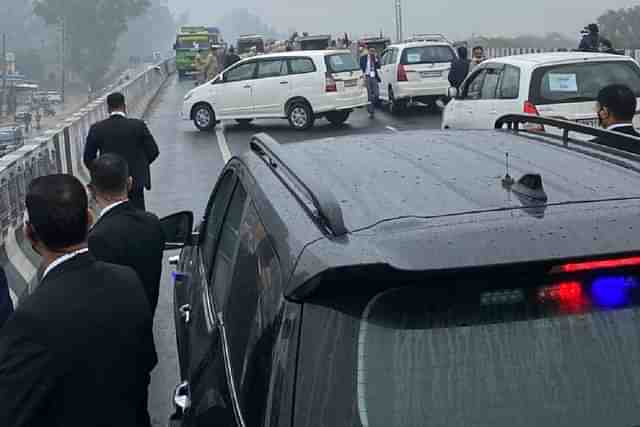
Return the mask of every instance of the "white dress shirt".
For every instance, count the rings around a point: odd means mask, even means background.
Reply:
[[[126,117],[126,114],[124,112],[120,111],[115,111],[110,113],[110,116],[114,116],[117,115],[122,117]]]
[[[114,208],[122,204],[127,202],[129,200],[121,200],[123,201],[116,202],[109,205],[102,209],[98,217],[98,219],[99,219],[105,215],[108,212]]]
[[[614,124],[607,127],[606,130],[614,130],[621,127],[629,127],[629,126],[633,127],[633,124],[631,123],[616,123],[618,124]]]
[[[51,263],[45,270],[42,276],[41,281],[45,278],[48,273],[52,270],[65,262],[70,260],[77,256],[88,252],[88,248],[83,248],[78,250],[64,255],[58,258]]]

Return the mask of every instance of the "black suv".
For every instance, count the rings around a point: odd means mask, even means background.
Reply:
[[[177,425],[298,426],[629,426],[640,424],[640,308],[640,166],[636,139],[561,121],[511,115],[497,122],[512,129],[489,131],[424,131],[347,137],[334,140],[281,145],[263,133],[252,138],[247,154],[229,161],[213,191],[202,222],[192,235],[192,215],[181,213],[164,220],[173,248],[185,246],[175,264],[175,316],[182,382],[175,390],[176,413],[172,420]],[[564,138],[517,129],[525,122],[563,128]],[[568,139],[571,131],[600,137],[601,144]]]

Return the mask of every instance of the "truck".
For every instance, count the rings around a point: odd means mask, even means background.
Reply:
[[[182,26],[176,36],[176,41],[174,45],[174,49],[176,54],[176,67],[180,81],[186,77],[196,75],[198,71],[195,63],[195,59],[198,54],[203,58],[207,57],[210,46],[217,45],[221,42],[221,38],[219,29],[215,27]]]
[[[308,35],[299,37],[295,40],[296,50],[308,51],[309,50],[325,50],[329,48],[331,44],[332,36],[330,35]]]
[[[238,38],[237,43],[237,53],[241,58],[245,58],[251,56],[255,54],[263,54],[265,51],[265,40],[263,36],[255,34],[249,35],[242,35]]]

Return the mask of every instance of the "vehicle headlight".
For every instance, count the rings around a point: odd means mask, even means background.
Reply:
[[[184,101],[187,101],[191,98],[193,94],[192,92],[188,92],[185,96],[184,99]]]

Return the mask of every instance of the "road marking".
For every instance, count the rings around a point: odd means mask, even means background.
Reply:
[[[232,158],[231,152],[225,138],[224,133],[225,128],[223,123],[221,122],[219,126],[216,126],[216,130],[217,142],[223,158],[225,164]]]
[[[15,230],[12,226],[8,231],[5,246],[6,253],[10,263],[15,267],[18,272],[29,285],[30,285],[37,272],[37,270],[23,252],[15,237]]]
[[[386,126],[386,130],[387,129],[393,132],[397,133],[401,132],[398,129],[392,126]]]

